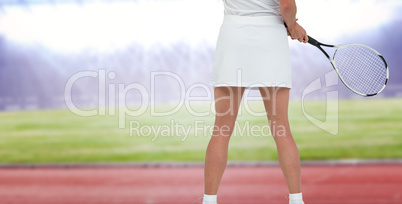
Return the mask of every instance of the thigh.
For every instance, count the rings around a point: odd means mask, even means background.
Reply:
[[[239,108],[245,88],[246,87],[234,87],[227,86],[223,87],[215,87],[214,91],[215,103],[215,110],[216,114],[215,125],[221,126],[223,125],[227,125],[231,127],[233,127],[235,121],[238,113]]]
[[[267,114],[268,118],[270,122],[273,121],[277,122],[286,123],[288,122],[288,112],[289,94],[289,90],[291,89],[284,87],[259,87],[260,91]]]

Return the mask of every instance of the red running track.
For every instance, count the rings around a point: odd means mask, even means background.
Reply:
[[[128,167],[92,168],[82,168],[0,168],[0,204],[117,204],[126,204],[131,203],[146,204],[169,203],[175,204],[182,203],[192,204],[198,197],[203,196],[203,167],[186,167],[150,168]],[[402,204],[402,165],[344,165],[340,166],[302,166],[302,186],[304,199],[306,204],[321,204],[325,203],[350,204]],[[218,197],[219,204],[251,204],[255,203],[268,204],[287,204],[288,202],[284,197],[288,192],[280,168],[276,166],[265,166],[263,167],[228,167],[223,178]]]

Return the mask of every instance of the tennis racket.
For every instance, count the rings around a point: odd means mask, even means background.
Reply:
[[[383,91],[387,84],[389,77],[389,72],[387,64],[383,56],[378,52],[372,48],[361,44],[353,44],[331,45],[322,43],[309,36],[309,40],[308,43],[316,47],[323,52],[330,62],[341,80],[345,86],[355,93],[364,96],[374,96]],[[321,46],[335,48],[336,48],[332,59],[328,54]]]

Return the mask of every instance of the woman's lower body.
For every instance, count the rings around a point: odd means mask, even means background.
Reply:
[[[234,128],[235,122],[244,91],[246,87],[215,87],[214,93],[215,95],[215,108],[216,112],[215,125],[216,129],[213,133],[207,148],[205,160],[204,177],[205,187],[204,194],[209,195],[217,195],[220,182],[226,167],[227,161],[229,140]],[[301,193],[301,184],[300,161],[298,150],[290,130],[288,119],[289,88],[283,87],[258,87],[261,94],[270,124],[271,130],[277,130],[272,132],[277,148],[279,163],[288,186],[289,194],[296,194]],[[273,123],[277,127],[284,127],[284,129],[280,128],[272,128]],[[302,204],[302,202],[290,202],[293,203]],[[303,199],[295,199],[300,201]],[[293,199],[291,195],[290,199]]]
[[[279,163],[287,183],[290,195],[290,203],[302,204],[301,189],[300,159],[297,147],[291,133],[288,120],[288,112],[289,92],[291,84],[290,56],[287,38],[287,33],[281,17],[273,16],[257,17],[225,16],[218,39],[210,85],[214,86],[216,117],[214,130],[206,152],[204,175],[205,187],[204,203],[216,203],[216,197],[221,180],[227,164],[228,148],[229,141],[232,134],[243,94],[247,87],[258,88],[261,94],[267,114],[268,121],[270,121],[271,132],[277,147]],[[272,128],[273,123],[278,127],[285,127],[278,129]],[[296,200],[301,202],[292,202]]]

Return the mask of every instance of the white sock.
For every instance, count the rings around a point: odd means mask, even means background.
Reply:
[[[289,194],[289,204],[304,204],[302,196],[302,193],[297,193],[293,194]]]
[[[203,204],[217,204],[217,195],[208,195],[204,194],[203,200]]]

